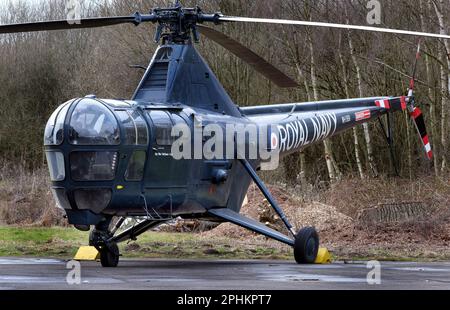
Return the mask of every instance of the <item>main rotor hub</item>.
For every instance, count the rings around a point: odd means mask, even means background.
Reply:
[[[182,44],[190,43],[191,41],[198,42],[199,40],[199,35],[196,27],[197,23],[211,22],[215,24],[220,24],[219,18],[224,15],[220,13],[208,14],[203,13],[200,7],[190,8],[184,8],[178,4],[170,8],[157,8],[152,11],[151,18],[154,23],[158,23],[158,27],[155,36],[155,42],[159,43],[162,39],[163,44],[173,43]],[[139,13],[136,13],[136,21],[138,24],[142,21]]]

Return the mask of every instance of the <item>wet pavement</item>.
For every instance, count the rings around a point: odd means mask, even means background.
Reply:
[[[147,289],[151,290],[164,289],[184,290],[189,289],[206,289],[231,290],[242,289],[259,290],[274,289],[278,290],[333,289],[450,289],[450,263],[405,263],[381,262],[380,275],[381,284],[369,285],[367,279],[376,282],[376,268],[369,268],[365,262],[345,263],[335,263],[328,265],[298,265],[291,261],[203,260],[121,260],[118,268],[102,268],[99,262],[81,262],[79,272],[77,266],[66,261],[50,259],[0,258],[0,289],[45,289]],[[67,281],[81,283],[70,285]]]

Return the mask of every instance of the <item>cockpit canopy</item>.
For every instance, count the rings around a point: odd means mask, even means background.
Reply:
[[[111,111],[107,107],[95,100],[86,98],[79,102],[72,113],[69,124],[69,142],[74,145],[116,145],[120,144],[120,137],[119,126],[116,119]]]
[[[44,143],[46,147],[46,154],[51,180],[59,183],[54,185],[53,192],[58,203],[63,209],[71,209],[71,202],[67,199],[72,195],[78,210],[90,210],[98,214],[105,209],[112,199],[112,189],[104,182],[111,182],[115,179],[119,163],[119,151],[132,152],[124,176],[127,181],[141,181],[143,177],[147,146],[149,142],[149,133],[144,114],[131,101],[109,100],[103,100],[90,97],[72,100],[60,105],[51,116],[45,128]],[[91,188],[86,182],[93,182],[95,188]],[[80,182],[79,185],[73,187],[72,182]],[[96,182],[102,182],[101,188]]]
[[[126,101],[108,100],[99,100],[91,98],[84,98],[78,101],[72,100],[60,105],[51,116],[46,126],[44,140],[45,146],[57,146],[62,144],[65,138],[68,138],[68,142],[72,145],[87,146],[116,146],[120,144],[133,145],[148,145],[148,130],[146,122],[141,114],[137,111]],[[64,125],[68,124],[68,137],[65,137]],[[121,126],[123,131],[122,141],[121,142],[120,129]],[[76,106],[71,110],[72,104]],[[72,110],[70,115],[67,113]]]

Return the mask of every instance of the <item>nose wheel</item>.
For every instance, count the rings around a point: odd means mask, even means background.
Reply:
[[[317,232],[314,227],[305,227],[299,231],[295,237],[294,250],[294,255],[295,259],[298,264],[313,264],[315,261],[318,253],[319,247],[319,237]]]
[[[111,242],[108,246],[103,247],[100,251],[100,259],[102,267],[116,267],[118,266],[119,258],[120,255],[118,246],[115,242]]]
[[[104,230],[97,229],[101,227],[96,227],[96,229],[92,230],[89,237],[89,242],[90,246],[94,246],[98,250],[100,254],[100,262],[103,267],[117,267],[119,262],[120,252],[117,244],[118,243],[111,239],[112,235],[110,231],[103,229]]]
[[[108,229],[111,223],[111,219],[107,219],[107,220],[98,224],[91,232],[89,238],[89,245],[95,247],[100,254],[100,262],[103,267],[117,267],[119,262],[120,252],[119,253],[118,243],[130,240],[136,240],[137,237],[148,230],[161,224],[168,220],[164,219],[160,220],[146,219],[126,229],[119,234],[115,235],[117,231],[121,228],[125,220],[124,216],[115,224],[112,230]]]

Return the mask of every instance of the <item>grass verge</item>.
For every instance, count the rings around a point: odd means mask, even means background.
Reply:
[[[249,241],[218,237],[207,238],[199,234],[154,232],[147,232],[139,237],[137,242],[121,243],[120,248],[124,258],[177,258],[248,259],[289,259],[293,256],[289,247],[268,244],[263,241]],[[47,257],[69,259],[74,256],[79,246],[88,244],[88,233],[78,231],[72,228],[53,227],[49,228],[34,228],[3,226],[0,230],[0,256]]]
[[[293,260],[292,248],[260,236],[256,236],[249,238],[212,237],[201,234],[183,233],[147,232],[139,237],[137,241],[126,242],[119,245],[123,258],[161,258],[184,259],[270,259]],[[73,228],[52,227],[48,228],[36,228],[5,226],[0,226],[0,256],[39,257],[69,259],[73,258],[79,247],[88,243],[88,233],[78,231]],[[371,260],[390,261],[450,261],[450,250],[444,246],[438,248],[421,246],[416,247],[412,246],[363,245],[356,247],[350,244],[342,244],[338,245],[325,241],[323,245],[331,251],[334,259],[341,261]]]

